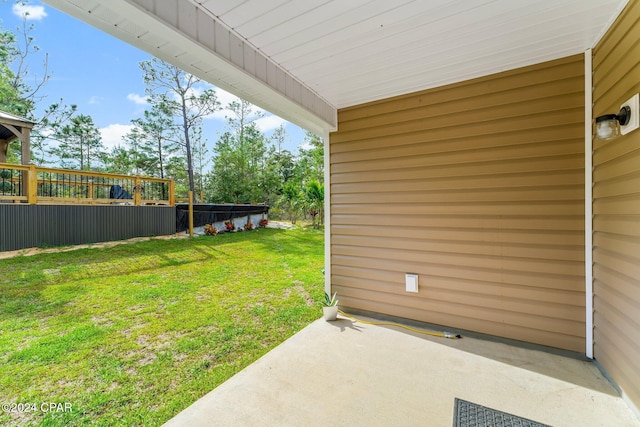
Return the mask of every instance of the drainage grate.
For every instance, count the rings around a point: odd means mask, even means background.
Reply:
[[[455,399],[453,427],[552,427],[547,425],[486,407],[457,398]]]

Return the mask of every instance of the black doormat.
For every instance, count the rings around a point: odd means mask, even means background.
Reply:
[[[473,403],[461,399],[455,398],[453,427],[551,427],[551,426],[520,417]]]

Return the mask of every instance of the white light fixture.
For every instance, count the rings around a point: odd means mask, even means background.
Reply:
[[[626,125],[628,122],[630,114],[630,109],[628,107],[620,110],[619,114],[608,114],[600,116],[596,118],[596,135],[601,140],[610,140],[620,136],[620,129],[619,125]]]
[[[638,93],[621,105],[620,110],[618,114],[610,114],[602,115],[596,118],[596,135],[599,140],[610,140],[615,138],[620,135],[624,135],[638,128],[639,122],[638,114],[640,110],[639,99],[639,94]]]

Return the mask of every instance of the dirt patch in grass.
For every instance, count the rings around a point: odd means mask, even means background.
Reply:
[[[91,316],[91,321],[98,326],[108,328],[114,325],[114,322],[108,318],[103,316]]]
[[[31,248],[12,251],[8,251],[0,252],[0,259],[8,259],[23,256],[31,256],[43,254],[65,252],[76,251],[74,250],[93,248],[110,248],[118,245],[142,242],[154,239],[181,239],[189,237],[183,233],[177,233],[173,235],[148,237],[140,237],[123,240],[107,242],[102,242],[78,245],[48,248]]]
[[[307,307],[312,307],[316,302],[308,291],[303,285],[303,282],[298,280],[294,281],[295,286],[290,288],[286,288],[283,293],[283,298],[288,299],[294,293],[298,295],[303,298]]]
[[[139,366],[145,366],[150,364],[154,362],[158,358],[156,354],[154,353],[147,353],[145,356],[140,359],[137,360],[136,364]]]

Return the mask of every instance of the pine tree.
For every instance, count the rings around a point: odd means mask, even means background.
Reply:
[[[98,160],[104,156],[102,140],[98,129],[90,116],[80,114],[71,118],[67,124],[54,126],[55,133],[51,137],[59,142],[58,146],[50,151],[59,158],[63,167],[84,170],[91,170],[97,168],[98,164]]]
[[[176,155],[180,148],[178,144],[177,128],[174,124],[173,120],[168,111],[162,109],[160,105],[152,105],[151,110],[145,110],[142,118],[132,120],[133,128],[126,136],[136,160],[136,170],[144,174],[161,178],[165,178],[168,161],[169,157]]]
[[[267,152],[267,147],[265,138],[255,121],[263,116],[261,112],[254,110],[252,105],[247,101],[232,101],[226,108],[232,113],[227,118],[229,130],[222,135],[215,145],[212,171],[208,176],[208,199],[219,202],[264,202],[265,192],[264,172],[265,168],[265,156]]]
[[[146,90],[150,103],[165,111],[169,112],[181,130],[180,143],[185,151],[187,173],[190,191],[195,192],[195,186],[192,155],[192,139],[196,128],[201,126],[202,118],[215,112],[219,107],[214,89],[207,89],[200,91],[201,80],[195,76],[155,57],[152,61],[141,61],[140,66],[144,74],[143,80],[147,86]]]
[[[196,192],[194,195],[198,200],[203,197],[204,193],[205,165],[206,166],[209,160],[209,151],[207,147],[207,141],[202,139],[202,135],[201,128],[197,128],[194,134],[193,145],[194,171],[194,176]]]

